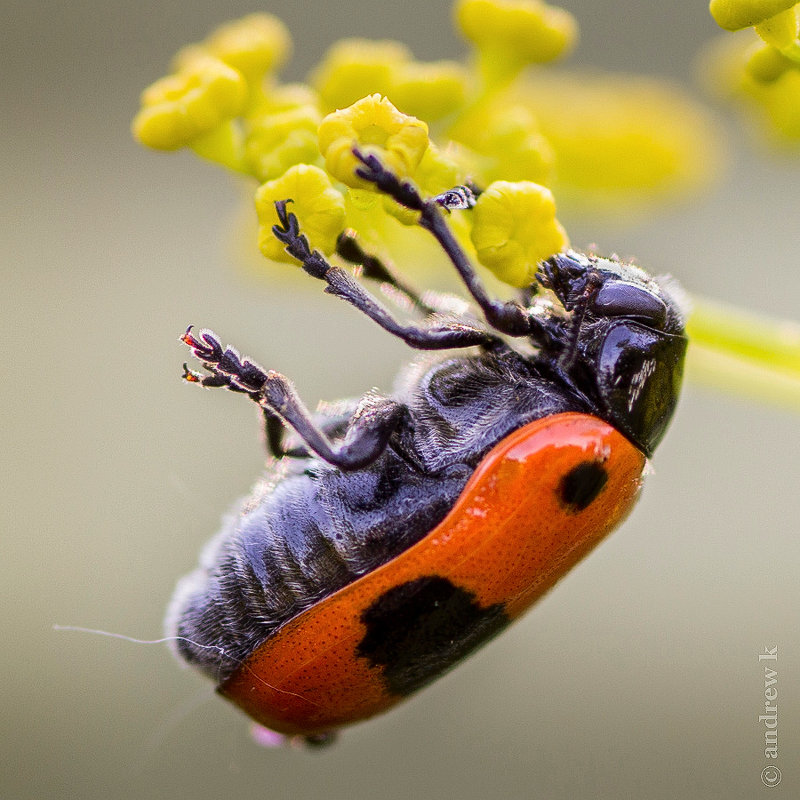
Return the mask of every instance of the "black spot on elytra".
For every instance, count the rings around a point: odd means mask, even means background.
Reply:
[[[559,486],[559,497],[563,505],[570,511],[576,513],[584,510],[594,501],[606,485],[608,478],[608,474],[603,464],[595,461],[590,461],[579,464],[563,477]]]
[[[508,622],[502,603],[482,608],[475,600],[475,596],[442,577],[430,576],[405,583],[385,592],[360,617],[368,630],[357,648],[357,654],[369,660],[372,666],[381,668],[387,690],[394,695],[407,695],[432,681],[501,630]]]

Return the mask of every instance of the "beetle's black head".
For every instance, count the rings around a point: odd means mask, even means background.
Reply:
[[[541,357],[551,362],[559,374],[596,407],[596,412],[620,430],[649,456],[664,434],[678,400],[687,341],[679,287],[663,279],[655,279],[636,266],[617,261],[568,251],[554,256],[542,264],[537,279],[543,287],[552,290],[566,314],[552,312],[541,295],[534,296],[531,309],[535,315],[538,311],[553,335],[541,351]]]

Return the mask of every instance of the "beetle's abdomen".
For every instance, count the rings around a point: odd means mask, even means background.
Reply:
[[[221,692],[264,726],[288,734],[316,734],[380,713],[446,671],[531,605],[627,515],[637,496],[645,457],[625,437],[605,422],[585,414],[565,413],[532,422],[506,437],[482,460],[448,515],[426,536],[392,560],[310,607],[281,626],[219,687]]]
[[[177,637],[176,648],[181,656],[218,682],[225,680],[278,627],[335,592],[392,559],[429,533],[447,514],[472,473],[468,466],[458,465],[431,477],[414,471],[393,453],[387,451],[373,466],[353,472],[340,472],[316,460],[303,460],[308,469],[304,473],[285,475],[263,491],[258,489],[237,514],[229,518],[221,533],[203,550],[200,568],[180,581],[167,614],[166,634]]]

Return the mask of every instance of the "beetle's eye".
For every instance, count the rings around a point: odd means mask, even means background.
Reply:
[[[640,320],[659,328],[666,322],[667,314],[666,304],[655,294],[631,284],[612,281],[604,285],[593,298],[593,310],[598,314],[606,316],[622,316]]]

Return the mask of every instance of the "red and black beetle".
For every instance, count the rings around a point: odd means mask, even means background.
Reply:
[[[470,349],[465,353],[440,355],[410,369],[391,398],[372,393],[334,413],[310,415],[286,378],[242,358],[207,330],[183,336],[208,373],[185,372],[188,380],[245,393],[262,407],[272,461],[253,493],[204,552],[198,569],[179,582],[166,623],[181,656],[218,681],[218,690],[266,728],[320,743],[339,727],[380,713],[441,675],[515,619],[626,516],[636,499],[645,462],[664,434],[678,399],[686,344],[683,314],[669,282],[652,278],[637,266],[571,251],[548,258],[518,300],[503,302],[489,297],[447,225],[441,207],[470,206],[471,191],[465,188],[428,200],[383,167],[377,158],[356,153],[363,165],[358,173],[404,206],[420,212],[420,224],[434,236],[456,268],[486,320],[443,312],[402,284],[380,261],[365,254],[350,233],[340,237],[339,254],[362,265],[364,275],[395,285],[427,316],[424,324],[399,324],[347,271],[330,265],[319,252],[311,250],[286,202],[276,204],[280,221],[273,231],[309,274],[415,349],[434,350]],[[294,430],[294,441],[283,439],[284,425]]]

